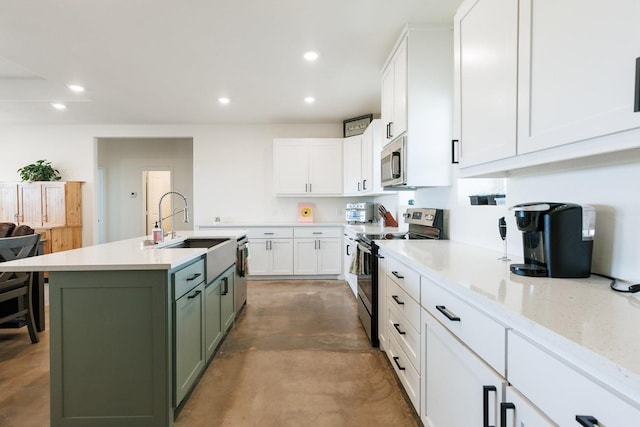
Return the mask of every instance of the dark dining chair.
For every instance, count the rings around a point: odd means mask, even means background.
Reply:
[[[32,290],[33,272],[0,272],[0,303],[12,300],[17,300],[16,309],[9,313],[3,313],[3,317],[0,320],[0,324],[19,318],[24,318],[32,343],[39,342],[34,319],[31,294]],[[35,234],[13,237],[0,238],[0,262],[11,261],[37,255],[40,234]]]

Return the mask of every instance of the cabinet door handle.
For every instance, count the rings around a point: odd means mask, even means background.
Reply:
[[[357,190],[358,192],[361,191],[361,184],[359,181],[357,185]]]
[[[635,93],[634,108],[634,112],[640,112],[640,57],[639,57],[637,58],[636,59],[636,64],[635,87]]]
[[[404,279],[404,276],[400,274],[396,271],[392,271],[391,273],[397,278],[400,279]]]
[[[392,295],[392,297],[397,304],[400,305],[404,305],[405,303],[399,300],[398,296],[396,295]]]
[[[392,138],[393,137],[392,128],[393,122],[389,122],[389,138]]]
[[[352,254],[349,252],[350,246],[348,243],[346,246],[346,255],[349,256]]]
[[[460,317],[457,316],[450,311],[444,306],[438,304],[435,308],[451,321],[461,321]]]
[[[228,277],[224,277],[223,279],[222,277],[223,288],[222,296],[223,294],[223,296],[228,294],[229,289],[228,284]]]
[[[456,149],[457,145],[459,148],[459,140],[456,139],[451,141],[451,163],[454,164],[458,164],[459,162],[459,155],[460,154],[456,155]]]
[[[515,406],[513,403],[509,402],[504,402],[500,404],[500,427],[507,427],[507,411],[510,410],[515,410]]]
[[[366,183],[367,180],[365,178],[362,182],[362,190],[365,191],[367,190]]]
[[[272,250],[272,240],[269,240],[269,250]]]
[[[576,415],[576,420],[581,426],[586,427],[596,427],[599,425],[598,421],[595,417],[587,415]]]
[[[489,392],[497,392],[496,386],[491,385],[484,385],[483,388],[483,427],[495,427],[490,425],[489,424]]]
[[[405,367],[403,367],[399,364],[398,359],[399,361],[399,357],[395,356],[394,355],[393,359],[395,363],[399,370],[405,370]]]
[[[317,240],[318,244],[318,250],[322,249],[321,248],[321,241],[319,240]]]
[[[389,139],[391,138],[390,131],[390,123],[391,122],[387,123],[386,128],[386,138]]]
[[[191,281],[196,279],[197,278],[201,276],[201,273],[195,273],[185,279],[188,281]]]
[[[399,327],[400,325],[398,323],[394,323],[393,325],[396,330],[397,330],[400,335],[405,335],[406,333],[406,332],[401,330]]]
[[[190,299],[196,298],[201,292],[201,290],[198,290],[193,293],[193,294],[188,296],[187,298]]]

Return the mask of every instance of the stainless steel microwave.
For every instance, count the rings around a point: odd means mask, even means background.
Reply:
[[[406,166],[407,144],[406,135],[403,135],[382,148],[381,157],[381,184],[383,187],[392,186],[405,185],[407,181]]]

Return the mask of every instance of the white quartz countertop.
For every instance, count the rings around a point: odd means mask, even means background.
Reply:
[[[7,262],[0,263],[0,271],[88,271],[111,270],[143,270],[172,269],[205,254],[206,248],[164,248],[190,237],[211,238],[228,238],[234,240],[247,235],[247,230],[239,229],[223,229],[219,230],[191,231],[179,231],[175,238],[165,238],[164,242],[157,245],[146,246],[142,244],[151,237],[146,236],[44,255]]]
[[[197,225],[197,228],[202,231],[207,230],[221,228],[233,228],[256,227],[342,227],[346,225],[345,223],[333,222],[317,222],[311,223],[287,222],[265,221],[260,222],[241,222],[235,223],[221,222],[217,222],[209,224],[205,224]]]
[[[640,298],[636,295],[616,293],[609,288],[609,280],[596,276],[584,279],[560,279],[525,277],[510,273],[509,264],[523,262],[521,258],[506,262],[498,260],[503,253],[447,240],[385,240],[376,242],[381,247],[380,251],[401,260],[428,278],[449,288],[455,294],[479,307],[498,320],[558,354],[603,385],[612,386],[640,406]]]

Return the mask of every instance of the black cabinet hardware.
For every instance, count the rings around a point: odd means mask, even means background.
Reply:
[[[398,359],[399,361],[399,357],[395,356],[394,355],[393,359],[395,363],[399,370],[405,370],[405,367],[403,367],[399,364]]]
[[[222,295],[227,295],[229,291],[229,286],[228,281],[229,281],[228,277],[224,277],[223,279],[222,277],[223,288]]]
[[[400,301],[397,295],[392,295],[392,297],[396,303],[400,305],[404,305],[404,302]]]
[[[438,304],[435,308],[451,321],[461,321],[460,317],[457,316],[448,310],[445,306],[439,305]]]
[[[510,410],[515,410],[515,406],[513,403],[509,402],[505,402],[500,404],[500,427],[507,427],[507,411]]]
[[[400,279],[404,279],[404,276],[403,276],[396,271],[392,271],[392,273],[396,278]]]
[[[200,276],[201,276],[201,273],[196,273],[192,275],[186,278],[188,279],[185,280],[190,281],[194,280]]]
[[[598,421],[595,417],[587,415],[576,415],[576,420],[581,426],[586,427],[596,427],[599,425]]]
[[[395,323],[393,324],[395,329],[397,330],[400,335],[403,335],[407,333],[405,331],[401,331],[399,327],[400,325],[397,323]]]
[[[459,162],[459,155],[457,152],[457,147],[459,150],[459,140],[455,139],[451,141],[451,163],[454,164],[458,164]]]
[[[192,299],[198,296],[201,292],[202,291],[198,290],[196,291],[191,295],[190,295],[186,298],[191,299]]]
[[[640,112],[640,58],[639,56],[636,60],[635,86],[634,112]]]
[[[489,392],[496,392],[497,390],[495,386],[491,385],[484,385],[483,388],[483,427],[495,427],[489,425]]]

